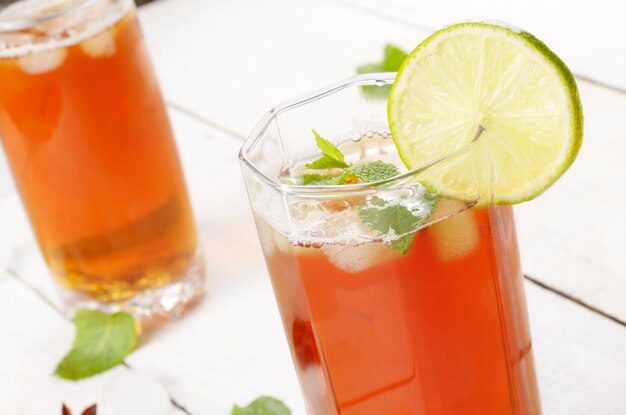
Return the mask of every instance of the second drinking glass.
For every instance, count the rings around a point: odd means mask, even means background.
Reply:
[[[77,306],[93,303],[96,307],[123,307],[141,316],[156,314],[177,314],[203,291],[203,267],[197,245],[196,230],[183,175],[167,113],[138,22],[133,0],[24,0],[0,11],[0,134],[15,181],[45,259],[54,277],[63,287],[70,305]]]

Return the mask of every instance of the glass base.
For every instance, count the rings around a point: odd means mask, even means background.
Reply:
[[[184,277],[168,285],[159,288],[145,290],[130,298],[116,302],[106,303],[99,302],[83,294],[60,287],[60,295],[68,312],[72,315],[80,308],[96,309],[109,313],[123,310],[132,314],[143,323],[154,318],[165,319],[179,319],[190,308],[194,305],[203,297],[205,290],[205,270],[203,256],[199,252],[190,265]]]

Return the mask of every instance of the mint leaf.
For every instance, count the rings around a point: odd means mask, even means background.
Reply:
[[[379,160],[373,161],[365,161],[352,164],[347,164],[341,151],[329,141],[320,136],[314,129],[312,131],[315,137],[318,148],[322,151],[322,157],[306,165],[305,168],[321,170],[340,169],[343,171],[321,174],[317,173],[311,174],[306,174],[293,178],[283,178],[282,182],[288,184],[319,185],[339,185],[348,183],[365,182],[373,182],[391,178],[399,175],[400,171],[396,166]]]
[[[380,72],[394,72],[398,70],[407,55],[403,50],[391,44],[386,44],[384,51],[384,60],[379,63],[363,64],[365,65],[358,66],[356,70],[358,74],[362,74]],[[381,87],[374,85],[366,85],[361,87],[363,94],[368,97],[374,99],[386,99],[391,89],[391,85],[385,85]]]
[[[305,167],[311,169],[322,170],[336,168],[343,168],[347,166],[346,162],[341,162],[326,155],[323,155],[322,157],[306,165]]]
[[[365,182],[373,182],[394,177],[400,174],[400,170],[395,165],[383,162],[384,161],[377,160],[377,161],[357,163],[345,169],[347,173],[360,179]]]
[[[409,234],[396,240],[390,241],[385,244],[390,248],[403,255],[407,254],[414,239],[415,234]]]
[[[339,185],[345,183],[347,176],[345,173],[341,173],[337,174],[330,174],[326,175],[316,174],[306,174],[302,176],[304,186],[305,185]]]
[[[395,200],[386,201],[376,196],[358,206],[358,215],[360,219],[367,227],[383,236],[392,233],[400,238],[384,243],[389,247],[404,255],[408,252],[414,237],[414,230],[436,210],[439,197],[424,188],[420,188],[419,192],[410,199],[405,201]]]
[[[120,363],[135,348],[137,337],[137,332],[134,317],[126,312],[117,312],[113,314],[108,314],[100,311],[83,309],[77,312],[75,318],[76,334],[71,350],[56,367],[55,374],[59,377],[70,380],[77,380],[95,375],[114,367]]]
[[[358,213],[361,220],[371,229],[384,235],[392,231],[397,235],[402,235],[414,229],[424,218],[415,215],[405,206],[393,201],[387,202],[380,198],[375,197],[370,200],[360,205],[358,209]]]
[[[396,46],[391,44],[386,44],[384,52],[384,59],[383,66],[385,71],[389,72],[393,72],[398,71],[400,67],[405,59],[407,55],[403,50]]]
[[[344,160],[344,156],[338,148],[333,144],[329,141],[322,137],[316,130],[312,129],[312,131],[315,137],[317,146],[322,152],[324,154],[337,161],[345,164]]]
[[[277,399],[270,397],[265,396],[258,398],[246,407],[240,407],[235,405],[230,415],[291,415],[291,411],[284,403]]]
[[[348,167],[348,163],[345,163],[344,156],[338,148],[329,141],[320,136],[314,129],[312,131],[315,137],[317,146],[322,152],[322,157],[306,165],[307,168],[312,169],[319,169],[342,168]]]
[[[358,66],[356,70],[358,74],[365,74],[370,73],[383,72],[385,71],[385,67],[381,64],[377,63],[373,64],[366,64]]]

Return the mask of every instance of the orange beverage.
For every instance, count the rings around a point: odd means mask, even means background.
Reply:
[[[259,124],[241,149],[240,158],[258,232],[290,349],[309,415],[540,415],[541,413],[512,207],[491,205],[477,194],[472,200],[460,201],[433,194],[420,181],[422,171],[456,161],[456,152],[432,165],[408,172],[402,162],[388,130],[385,100],[369,99],[361,93],[361,85],[381,86],[393,82],[394,74],[374,74],[354,78],[273,109]],[[354,167],[367,160],[394,164],[401,173],[382,181],[318,186],[302,185],[320,157],[310,130],[312,126],[339,149],[343,163]]]
[[[0,134],[15,181],[43,254],[54,276],[63,286],[101,302],[126,300],[149,290],[161,289],[184,279],[197,261],[197,241],[194,221],[172,131],[159,87],[138,22],[132,0],[101,0],[47,1],[28,0],[9,7],[0,16],[0,56]],[[17,18],[28,18],[34,22],[29,26]]]
[[[287,336],[310,414],[374,415],[383,414],[476,415],[532,415],[541,413],[538,396],[512,211],[512,207],[492,207],[481,210],[466,210],[418,232],[407,255],[402,256],[378,241],[355,246],[325,244],[315,247],[295,246],[263,223],[259,227],[270,234],[262,236],[268,265]]]

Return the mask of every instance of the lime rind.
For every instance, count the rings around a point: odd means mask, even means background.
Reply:
[[[583,128],[583,113],[577,86],[572,74],[562,60],[541,41],[528,32],[499,23],[479,21],[473,21],[454,24],[444,28],[430,36],[412,51],[399,69],[397,78],[389,95],[388,112],[390,130],[403,162],[411,169],[417,168],[426,160],[421,160],[417,163],[402,132],[398,129],[401,109],[396,103],[410,87],[408,82],[416,62],[428,55],[429,49],[434,49],[447,39],[459,34],[473,34],[482,31],[496,38],[505,38],[510,43],[522,46],[529,56],[552,76],[552,79],[558,79],[562,101],[567,103],[566,115],[569,119],[564,134],[564,146],[554,164],[548,167],[551,171],[543,176],[540,181],[529,183],[520,191],[485,194],[484,189],[477,189],[475,195],[467,188],[451,188],[428,172],[436,169],[431,167],[425,170],[420,179],[428,189],[448,197],[466,201],[480,196],[486,202],[501,204],[514,204],[533,199],[552,185],[570,166],[576,157],[582,144]],[[466,150],[476,152],[469,145]]]

